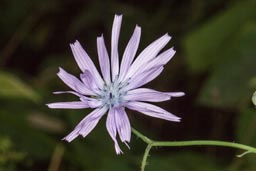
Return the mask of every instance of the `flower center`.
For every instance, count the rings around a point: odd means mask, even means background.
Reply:
[[[123,100],[123,96],[127,93],[121,90],[125,85],[125,84],[120,83],[117,78],[114,81],[107,85],[105,85],[100,96],[103,105],[107,105],[109,108],[113,107],[117,107],[121,105],[124,101]]]

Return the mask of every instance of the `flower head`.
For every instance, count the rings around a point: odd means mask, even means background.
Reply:
[[[48,104],[48,108],[76,109],[91,108],[95,109],[83,119],[74,129],[70,134],[62,139],[70,142],[80,135],[86,137],[94,128],[103,115],[107,113],[106,127],[109,134],[114,142],[117,155],[122,153],[117,141],[117,133],[121,141],[126,144],[130,142],[131,136],[131,127],[125,108],[131,109],[152,117],[178,122],[180,121],[180,118],[159,107],[146,102],[159,102],[169,100],[173,97],[179,97],[185,94],[182,92],[162,92],[146,88],[139,88],[156,78],[163,70],[165,64],[174,56],[175,52],[173,48],[171,48],[159,53],[166,44],[170,41],[171,37],[167,34],[154,41],[141,52],[135,60],[135,57],[139,44],[141,33],[141,28],[136,25],[135,29],[126,47],[120,65],[119,63],[118,42],[122,19],[122,15],[115,15],[112,29],[111,46],[111,60],[110,60],[104,41],[103,35],[97,38],[97,48],[100,67],[102,75],[98,72],[94,64],[88,55],[78,41],[70,45],[74,56],[77,63],[82,72],[79,79],[60,68],[58,74],[61,80],[73,90],[71,91],[54,92],[55,94],[66,93],[70,93],[79,97],[80,101],[62,102]]]

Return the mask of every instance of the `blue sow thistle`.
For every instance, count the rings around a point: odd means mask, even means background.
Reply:
[[[77,63],[82,72],[79,79],[60,68],[58,75],[62,81],[72,89],[72,91],[55,92],[55,94],[66,93],[70,93],[76,95],[80,101],[51,103],[47,105],[50,108],[75,109],[91,108],[95,109],[83,119],[74,129],[70,134],[62,139],[70,142],[80,135],[86,137],[94,128],[102,117],[107,113],[106,127],[108,132],[115,144],[115,150],[117,154],[122,153],[116,138],[118,133],[121,141],[128,146],[131,138],[131,127],[125,108],[131,109],[152,117],[178,122],[180,121],[180,118],[159,107],[146,102],[159,102],[169,100],[173,97],[179,97],[185,94],[182,92],[162,92],[146,88],[139,88],[156,78],[163,70],[165,65],[175,55],[175,50],[171,48],[159,53],[165,46],[170,41],[171,37],[167,34],[164,35],[150,44],[134,59],[138,48],[141,35],[141,28],[137,25],[125,49],[120,65],[119,62],[118,43],[122,19],[122,15],[115,15],[112,29],[111,46],[111,60],[110,60],[104,41],[103,35],[97,38],[97,48],[100,67],[102,75],[98,72],[94,64],[88,55],[78,41],[70,45],[74,56]]]

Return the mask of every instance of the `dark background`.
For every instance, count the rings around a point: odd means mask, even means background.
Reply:
[[[176,123],[147,117],[132,111],[128,111],[132,126],[153,139],[169,141],[206,139],[238,142],[256,146],[256,136],[255,132],[256,118],[256,112],[251,102],[251,96],[256,87],[256,2],[252,0],[239,1],[201,0],[180,1],[176,0],[156,1],[106,1],[92,0],[88,1],[48,0],[43,1],[19,0],[0,0],[0,7],[0,166],[0,170],[7,171],[23,170],[30,171],[71,171],[84,170],[111,171],[120,170],[124,171],[139,170],[145,145],[141,140],[133,136],[129,151],[125,146],[121,145],[125,154],[120,156],[115,155],[112,141],[105,128],[105,118],[102,119],[94,131],[84,139],[78,138],[70,144],[61,141],[90,110],[50,110],[44,105],[47,103],[74,99],[73,95],[52,95],[52,91],[69,90],[56,76],[59,66],[76,75],[80,74],[68,44],[79,40],[98,67],[96,48],[96,37],[103,33],[109,50],[110,44],[111,30],[114,14],[124,14],[119,43],[119,51],[121,55],[136,24],[142,26],[142,34],[139,52],[151,42],[167,32],[171,35],[172,39],[167,48],[173,46],[177,52],[175,56],[165,67],[165,71],[155,80],[145,86],[163,91],[184,91],[186,96],[158,104],[162,107],[182,118],[182,122]],[[165,147],[152,149],[146,170],[199,171],[215,171],[219,170],[230,171],[251,171],[256,170],[256,157],[253,153],[238,159],[236,155],[244,151],[219,147],[204,147],[169,148]]]

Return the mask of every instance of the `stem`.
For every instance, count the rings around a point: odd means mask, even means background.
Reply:
[[[141,166],[141,170],[144,171],[145,169],[145,167],[147,163],[147,159],[149,155],[150,149],[151,151],[152,145],[150,144],[148,144],[145,150],[142,161]]]
[[[136,135],[142,140],[146,143],[148,144],[152,143],[152,140],[145,136],[141,133],[135,129],[133,128],[132,127],[132,132]]]
[[[205,140],[193,140],[191,141],[173,141],[175,142],[169,141],[164,142],[162,141],[154,141],[152,144],[152,146],[199,146],[201,145],[216,146],[230,147],[233,148],[242,149],[248,151],[252,151],[250,152],[256,153],[256,148],[251,147],[243,144],[230,142],[223,141]]]
[[[167,146],[171,147],[180,146],[200,146],[204,145],[211,146],[217,146],[228,147],[245,150],[246,151],[242,156],[249,153],[256,153],[256,148],[246,145],[238,143],[222,141],[206,140],[201,140],[183,141],[155,141],[151,139],[150,139],[138,131],[136,129],[132,128],[132,132],[136,135],[142,140],[146,143],[148,144],[144,153],[143,159],[141,165],[141,171],[144,171],[145,169],[146,164],[148,156],[150,151],[153,146]]]

